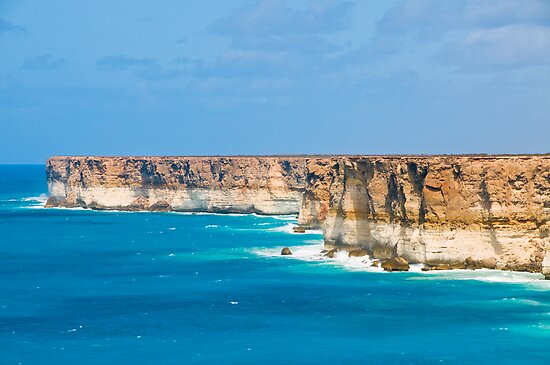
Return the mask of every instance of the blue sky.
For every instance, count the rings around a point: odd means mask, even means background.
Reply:
[[[0,1],[0,163],[41,163],[52,154],[85,155],[354,154],[550,153],[550,1],[542,0],[290,1],[269,0],[251,1],[131,1]]]

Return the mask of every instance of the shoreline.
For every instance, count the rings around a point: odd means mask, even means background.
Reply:
[[[422,270],[423,264],[412,264],[409,271],[390,272],[386,271],[379,267],[371,267],[370,263],[377,260],[371,260],[368,258],[349,258],[346,254],[330,258],[321,254],[322,247],[322,243],[316,244],[315,243],[296,246],[288,246],[294,254],[281,256],[280,251],[284,246],[268,248],[257,248],[248,250],[252,253],[258,256],[266,258],[275,259],[293,260],[332,266],[350,272],[359,272],[403,276],[410,280],[422,280],[422,278],[429,278],[445,280],[468,280],[492,283],[515,284],[539,284],[546,289],[550,289],[550,281],[544,279],[544,276],[540,273],[481,268],[473,270],[463,269],[441,270],[432,270],[426,271]]]
[[[336,265],[348,271],[395,274],[412,273],[434,275],[441,274],[482,273],[490,273],[528,275],[534,277],[528,282],[546,282],[550,287],[550,281],[545,280],[543,274],[534,272],[483,268],[471,269],[438,269],[422,270],[430,265],[419,263],[410,263],[411,268],[406,271],[387,272],[380,267],[371,266],[373,262],[382,260],[372,259],[368,256],[358,257],[348,257],[350,251],[361,249],[352,245],[341,246],[333,245],[327,247],[338,249],[339,254],[332,258],[326,256],[321,252],[326,251],[327,246],[320,237],[317,245],[313,244],[288,247],[293,251],[293,255],[281,256],[280,251],[284,246],[264,249],[251,249],[250,252],[265,257],[290,259],[309,262],[318,262]],[[256,213],[208,212],[176,211],[99,209],[88,207],[47,207],[43,201],[41,205],[27,206],[26,208],[91,211],[101,213],[155,213],[192,216],[229,216],[240,217],[253,216],[263,218],[271,218],[284,221],[295,221],[279,227],[274,228],[258,229],[267,232],[281,232],[294,235],[318,235],[322,237],[322,231],[315,229],[306,229],[305,233],[294,232],[293,228],[299,226],[297,216],[293,214],[260,214]],[[304,258],[303,254],[298,255],[294,254],[295,249],[316,249],[309,252],[309,258]],[[21,199],[21,201],[32,201],[33,197]],[[471,280],[466,278],[456,278],[456,280]],[[472,280],[486,281],[482,279],[471,278]],[[501,282],[497,280],[493,282]]]

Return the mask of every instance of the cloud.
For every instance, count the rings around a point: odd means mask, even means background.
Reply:
[[[202,65],[204,61],[200,59],[193,59],[186,57],[176,57],[176,58],[172,60],[172,63],[180,65],[193,66],[198,66]]]
[[[150,58],[137,58],[131,57],[124,55],[114,55],[101,58],[96,61],[96,66],[101,70],[127,70],[133,67],[140,66],[150,66],[155,64],[154,60]]]
[[[398,53],[404,49],[401,43],[390,37],[381,37],[377,36],[369,39],[359,46],[339,56],[338,57],[338,62],[344,67],[362,67],[368,64],[385,60],[389,57]]]
[[[162,66],[157,64],[153,64],[136,70],[136,75],[144,79],[151,80],[151,81],[158,80],[166,80],[175,78],[185,73],[185,69],[179,68],[170,68]]]
[[[227,36],[244,35],[269,36],[333,33],[346,29],[350,23],[352,14],[353,3],[349,2],[336,3],[332,1],[311,2],[305,9],[298,9],[287,6],[284,0],[262,0],[243,7],[229,16],[220,19],[207,29],[214,33]]]
[[[550,28],[537,25],[511,25],[489,29],[478,29],[470,32],[460,41],[448,44],[435,58],[442,63],[457,66],[464,70],[480,67],[490,67],[495,66],[500,67],[539,65],[550,65]]]
[[[33,57],[25,59],[20,68],[23,70],[51,70],[58,69],[63,67],[67,65],[67,60],[63,58],[59,58],[55,59],[49,54]]]
[[[230,38],[229,46],[221,52],[215,60],[205,65],[197,65],[192,74],[202,78],[229,79],[240,79],[254,85],[259,79],[263,85],[268,78],[273,82],[277,79],[281,81],[278,85],[288,85],[286,79],[304,79],[316,72],[319,79],[330,70],[330,65],[337,54],[343,52],[343,47],[327,38],[331,35],[345,30],[350,26],[354,4],[350,2],[326,1],[310,1],[303,7],[298,8],[292,3],[281,0],[262,0],[248,3],[233,14],[221,18],[206,28],[209,32]]]
[[[434,37],[438,37],[451,30],[477,27],[486,28],[518,24],[529,24],[550,25],[550,2],[546,0],[495,0],[487,1],[465,0],[446,1],[432,0],[406,0],[391,9],[383,16],[378,25],[378,31],[397,34],[411,32]]]
[[[255,79],[284,79],[303,80],[312,76],[321,79],[328,73],[343,72],[334,62],[339,60],[337,53],[341,49],[336,45],[319,39],[307,37],[269,37],[264,39],[258,38],[238,37],[211,62],[190,64],[192,75],[202,78],[223,78],[232,79],[239,78],[253,83]]]
[[[440,65],[451,66],[462,71],[479,71],[498,70],[502,67],[522,67],[534,65],[550,65],[550,0],[490,0],[486,1],[464,0],[445,1],[429,0],[404,0],[386,12],[377,25],[377,36],[390,40],[401,40],[402,52],[406,46],[416,45],[417,49],[424,47],[432,52],[431,59]]]
[[[165,67],[156,60],[152,58],[137,58],[124,55],[114,55],[101,58],[96,61],[96,65],[100,70],[109,71],[133,71],[134,74],[140,78],[152,81],[159,80],[166,80],[175,78],[188,72],[188,68],[196,64],[197,60],[188,60],[188,62],[184,62],[185,58],[181,57],[172,61],[172,63],[177,65],[177,67]]]
[[[287,53],[298,52],[304,54],[321,54],[334,52],[341,49],[333,43],[316,36],[307,36],[297,37],[290,36],[286,37],[238,37],[234,39],[231,45],[233,49],[247,50],[251,50],[267,52],[280,53],[280,52]]]
[[[8,33],[17,33],[24,34],[27,32],[26,28],[9,22],[7,20],[1,19],[0,20],[0,35]]]

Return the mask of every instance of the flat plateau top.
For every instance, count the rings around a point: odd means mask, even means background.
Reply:
[[[100,156],[88,155],[58,156],[53,156],[48,159],[92,158],[93,159],[170,159],[191,158],[195,159],[214,158],[347,158],[425,158],[448,157],[484,158],[524,158],[535,157],[550,158],[550,153],[544,154],[458,154],[434,154],[432,155],[426,154],[409,155],[405,154],[395,155],[390,154],[382,155],[344,155],[340,154],[330,155],[273,155],[206,155],[202,156],[196,155],[188,155],[158,156],[154,155],[146,156]]]

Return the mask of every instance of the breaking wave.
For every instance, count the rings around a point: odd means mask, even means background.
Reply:
[[[22,199],[23,202],[31,202],[38,203],[41,205],[45,205],[48,199],[48,196],[45,194],[40,194],[39,196],[33,197],[27,197]]]
[[[294,228],[298,225],[294,223],[289,223],[285,225],[266,229],[266,231],[279,232],[285,232],[285,233],[301,235],[313,234],[317,235],[322,234],[322,230],[308,230],[304,233],[294,233]]]
[[[383,271],[380,267],[372,266],[375,260],[371,260],[368,256],[360,257],[348,257],[348,252],[343,250],[339,251],[331,258],[325,256],[322,252],[324,248],[323,240],[313,240],[308,244],[297,246],[291,246],[292,255],[285,256],[281,256],[282,246],[270,248],[258,248],[250,250],[256,255],[266,257],[276,257],[284,259],[299,260],[310,262],[317,262],[325,264],[334,265],[341,267],[348,270],[355,271],[381,272]]]
[[[403,274],[409,274],[408,280],[433,280],[437,281],[448,280],[471,280],[492,283],[500,283],[521,284],[531,286],[535,289],[542,290],[550,290],[550,281],[544,280],[541,274],[484,269],[474,270],[458,270],[422,271],[423,264],[411,264],[409,272],[397,273],[387,273],[388,275]],[[283,246],[268,248],[255,248],[250,251],[259,256],[274,258],[314,262],[336,266],[348,271],[384,272],[382,268],[378,266],[373,266],[376,260],[372,260],[369,256],[359,257],[348,257],[348,252],[344,250],[340,250],[331,259],[323,254],[324,246],[322,240],[313,240],[303,242],[307,244],[289,247],[293,255],[281,256],[281,250],[285,247]]]
[[[510,283],[530,285],[535,285],[546,290],[550,289],[550,281],[544,280],[542,274],[535,273],[482,269],[476,270],[456,270],[434,271],[423,272],[421,277],[410,278],[414,280],[472,280],[490,283]]]

